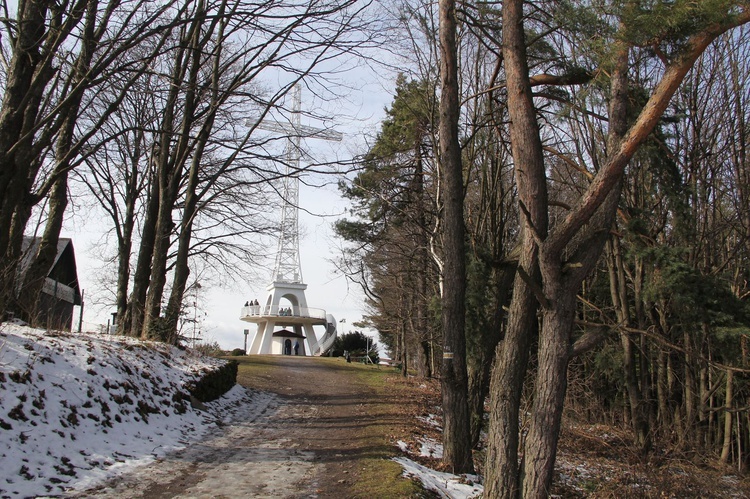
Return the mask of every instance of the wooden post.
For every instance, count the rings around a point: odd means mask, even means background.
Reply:
[[[79,317],[78,330],[79,333],[83,332],[82,331],[82,322],[84,307],[84,294],[85,290],[81,290],[81,301]]]

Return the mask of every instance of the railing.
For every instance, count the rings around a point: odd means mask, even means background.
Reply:
[[[43,286],[43,292],[53,296],[58,299],[65,301],[72,304],[75,304],[75,292],[73,288],[64,284],[58,282],[48,277],[46,277]]]
[[[291,317],[310,318],[326,320],[326,311],[322,309],[303,307],[285,307],[273,306],[249,305],[242,308],[241,313],[241,317],[254,316],[268,316]]]

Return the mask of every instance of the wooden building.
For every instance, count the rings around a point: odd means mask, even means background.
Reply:
[[[42,292],[38,303],[35,307],[31,304],[18,303],[19,307],[25,310],[34,310],[33,325],[55,329],[72,331],[74,306],[82,306],[82,297],[78,282],[76,261],[73,244],[71,238],[59,238],[56,255],[43,283]],[[16,289],[18,293],[23,284],[27,272],[37,253],[41,238],[24,237],[23,246],[23,255],[17,270],[17,284]]]

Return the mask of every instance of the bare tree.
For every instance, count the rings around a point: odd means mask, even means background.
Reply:
[[[117,106],[123,94],[117,95],[93,122],[79,120],[82,104],[115,70],[136,75],[147,69],[147,62],[141,60],[124,67],[119,66],[120,58],[133,46],[144,40],[157,39],[170,29],[169,2],[155,7],[151,2],[90,1],[53,3],[32,1],[20,2],[14,17],[7,3],[3,2],[4,19],[3,56],[8,63],[0,119],[0,240],[0,254],[4,255],[0,279],[0,309],[4,309],[11,295],[22,237],[33,207],[53,191],[52,216],[26,287],[25,299],[32,300],[40,286],[39,276],[53,257],[65,202],[66,175],[80,163],[80,152],[98,127]]]
[[[353,50],[367,42],[359,17],[368,4],[354,1],[316,2],[279,5],[269,2],[257,8],[242,1],[223,1],[212,4],[197,2],[190,13],[190,21],[180,35],[180,41],[169,54],[173,62],[164,64],[170,71],[164,75],[171,83],[170,92],[165,98],[154,158],[158,191],[150,200],[156,204],[153,245],[144,236],[136,270],[129,318],[131,334],[147,336],[157,333],[174,342],[177,320],[188,279],[193,227],[199,212],[215,200],[223,175],[239,166],[262,174],[262,167],[248,159],[247,150],[260,147],[254,140],[257,124],[281,102],[281,98],[299,81],[324,77],[324,72],[316,69],[329,59]],[[264,73],[285,70],[291,80],[268,98],[263,98],[257,87]],[[277,164],[259,177],[262,182],[284,175]],[[174,272],[163,319],[162,300],[170,268]],[[245,123],[249,114],[258,118],[251,126],[236,126],[236,122]],[[176,250],[171,266],[168,262],[170,249],[176,242]],[[146,268],[150,268],[150,278],[143,278]],[[179,220],[175,221],[175,211],[179,204]],[[145,253],[152,256],[140,260]]]

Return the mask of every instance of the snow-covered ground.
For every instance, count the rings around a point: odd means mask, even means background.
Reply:
[[[404,476],[418,478],[425,488],[437,493],[441,498],[450,499],[468,499],[481,496],[483,489],[480,478],[475,475],[455,475],[434,470],[423,465],[407,457],[398,457],[393,459],[404,468]],[[419,452],[412,452],[408,443],[400,440],[395,443],[404,454],[422,458],[443,459],[443,448],[442,444],[427,436],[423,436],[414,443],[419,446]],[[431,414],[426,417],[417,418],[432,427],[440,428],[440,424],[436,415]]]
[[[250,392],[237,385],[220,399],[196,410],[185,387],[225,361],[197,356],[192,351],[110,335],[57,333],[3,323],[0,327],[0,480],[0,497],[22,497],[60,494],[72,488],[80,489],[162,456],[200,438],[218,423],[231,420],[237,409],[249,403]]]

